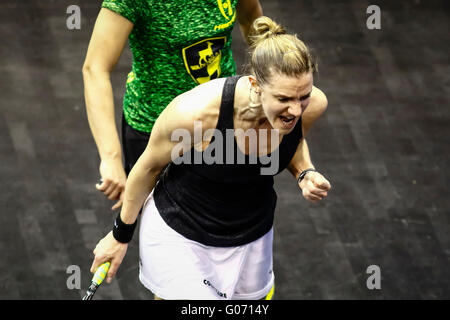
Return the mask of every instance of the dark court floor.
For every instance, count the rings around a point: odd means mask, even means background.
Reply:
[[[319,204],[310,204],[302,198],[294,180],[286,171],[275,178],[278,201],[274,230],[274,269],[276,280],[275,299],[450,299],[450,198],[449,189],[450,127],[449,2],[433,0],[387,1],[261,0],[265,14],[280,22],[310,45],[319,57],[319,73],[314,83],[327,94],[329,105],[327,112],[307,137],[315,166],[331,181],[333,188],[326,200]],[[110,211],[111,204],[93,188],[98,179],[99,158],[88,125],[85,111],[81,68],[101,1],[83,0],[1,0],[0,5],[0,111],[0,204],[0,299],[80,299],[89,284],[93,247],[109,231],[116,213]],[[95,299],[149,299],[153,296],[138,281],[138,244],[136,236],[114,282],[99,289]],[[130,69],[131,55],[127,48],[112,77],[117,115],[119,120],[126,75]],[[67,7],[75,4],[81,8],[81,30],[70,30],[66,27]],[[366,8],[375,3],[381,8],[381,30],[368,30]],[[246,47],[236,27],[233,49],[238,67],[244,64]],[[68,289],[68,267],[75,265],[81,269],[81,289]],[[369,289],[366,282],[372,274],[366,270],[373,265],[378,266],[381,276],[381,289]]]

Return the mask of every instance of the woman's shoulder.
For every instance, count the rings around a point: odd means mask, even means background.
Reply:
[[[328,105],[328,101],[326,96],[324,92],[318,88],[314,86],[311,95],[310,103],[304,112],[302,116],[302,123],[305,136],[313,124],[317,121],[326,110]]]
[[[311,101],[310,103],[312,107],[311,109],[315,109],[316,113],[317,112],[323,113],[326,109],[328,105],[328,101],[326,96],[324,92],[320,89],[314,86],[313,89],[311,96]]]
[[[186,108],[180,111],[192,112],[196,112],[214,105],[216,104],[218,100],[221,100],[221,95],[226,78],[218,78],[199,85],[188,91],[182,94],[177,97],[179,108]]]
[[[223,86],[225,82],[225,78],[219,78],[197,86],[190,90],[176,97],[167,108],[174,122],[176,122],[183,127],[191,128],[196,121],[202,123],[202,127],[206,129],[215,127],[220,110]]]

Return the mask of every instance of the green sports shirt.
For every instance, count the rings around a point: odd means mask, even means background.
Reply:
[[[191,89],[197,85],[219,77],[227,77],[235,74],[236,69],[231,50],[231,34],[236,18],[236,5],[238,0],[104,0],[101,6],[119,14],[132,22],[134,26],[129,38],[129,43],[133,58],[132,71],[128,74],[123,105],[125,119],[132,128],[145,132],[150,132],[158,116],[169,103],[178,95]]]

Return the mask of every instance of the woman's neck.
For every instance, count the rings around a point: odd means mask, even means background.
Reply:
[[[271,125],[269,124],[262,108],[260,97],[251,86],[248,77],[242,77],[238,84],[238,88],[236,94],[236,98],[234,108],[234,114],[235,122],[239,123],[246,127],[245,129],[253,128],[256,129],[263,128],[267,129],[271,129]]]

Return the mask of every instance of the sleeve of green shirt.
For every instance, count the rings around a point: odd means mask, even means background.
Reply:
[[[139,5],[140,1],[134,0],[104,0],[101,7],[111,10],[120,15],[124,17],[130,21],[135,24],[138,17],[139,9]]]

